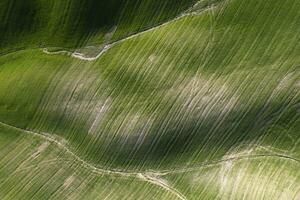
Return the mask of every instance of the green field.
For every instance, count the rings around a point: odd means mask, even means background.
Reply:
[[[145,0],[110,1],[82,0],[43,0],[15,1],[4,0],[0,5],[0,186],[0,199],[181,199],[251,199],[296,199],[300,199],[300,2],[296,0],[199,0],[165,1]]]

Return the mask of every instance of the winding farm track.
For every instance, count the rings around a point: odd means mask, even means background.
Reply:
[[[81,53],[75,51],[75,52],[68,51],[62,50],[64,51],[57,51],[49,52],[47,48],[43,48],[42,51],[47,54],[55,54],[53,55],[60,54],[64,54],[69,55],[74,58],[87,61],[92,61],[96,60],[107,51],[114,46],[125,41],[136,37],[143,34],[154,30],[158,28],[162,27],[171,23],[184,17],[189,16],[203,14],[201,13],[206,12],[214,9],[218,6],[214,5],[211,5],[213,6],[208,6],[208,7],[198,12],[190,12],[190,13],[186,11],[184,12],[178,16],[170,20],[158,25],[145,30],[134,34],[127,37],[114,42],[106,45],[104,47],[100,52],[99,54],[93,57],[89,57]],[[190,7],[188,10],[191,9]]]
[[[65,54],[78,59],[88,61],[93,61],[98,59],[104,53],[114,46],[125,41],[136,37],[143,34],[154,30],[158,28],[162,27],[187,16],[198,15],[203,14],[201,13],[206,12],[214,9],[218,7],[220,5],[218,4],[214,4],[205,8],[201,9],[198,11],[189,12],[189,10],[193,8],[197,3],[196,4],[187,9],[176,17],[172,19],[154,26],[139,32],[135,33],[124,38],[111,43],[105,45],[104,47],[96,56],[90,57],[81,53],[75,51],[75,52],[65,50],[57,51],[49,51],[48,49],[49,47],[43,47],[41,49],[43,52],[50,55],[53,54],[53,55],[60,54]],[[5,55],[13,53],[30,49],[40,49],[40,48],[41,47],[24,48],[26,47],[22,48],[13,49],[7,52],[2,52],[1,51],[0,56],[5,56]],[[49,48],[61,48],[59,47],[51,47]]]
[[[173,174],[177,174],[190,172],[194,172],[203,168],[219,165],[223,163],[235,161],[256,159],[261,160],[272,158],[289,161],[300,165],[300,158],[289,155],[290,151],[285,151],[275,147],[269,146],[263,146],[246,144],[245,148],[249,147],[249,148],[253,147],[254,150],[259,149],[264,151],[254,152],[242,153],[229,150],[225,155],[218,160],[206,161],[200,161],[197,163],[192,165],[188,165],[176,168],[176,167],[169,170],[159,170],[155,171],[149,170],[138,171],[130,170],[115,169],[108,167],[96,165],[80,157],[72,147],[73,146],[67,144],[46,132],[38,132],[42,129],[31,130],[17,127],[16,125],[11,125],[0,121],[0,125],[13,129],[26,134],[40,138],[48,144],[53,144],[72,158],[69,162],[79,163],[79,165],[88,170],[91,174],[100,175],[107,174],[128,177],[133,177],[157,186],[166,191],[175,195],[181,200],[185,200],[188,198],[183,194],[186,192],[181,192],[177,187],[172,184],[168,183],[166,175]],[[102,50],[100,48],[94,53],[99,52],[96,56],[90,56],[80,52],[80,50],[74,52],[68,51],[48,51],[48,48],[43,48],[42,51],[47,54],[63,54],[84,61],[93,61],[101,57],[103,54],[116,45],[130,39],[168,24],[186,16],[194,15],[198,15],[203,12],[213,10],[216,6],[211,6],[198,12],[192,13],[193,12],[183,14],[166,22],[129,36],[106,45]],[[17,51],[22,51],[25,49],[20,49]],[[293,141],[293,137],[289,136]],[[298,144],[300,140],[296,142]]]
[[[24,132],[24,133],[36,136],[49,142],[54,144],[72,156],[75,160],[81,164],[81,166],[89,170],[93,173],[98,174],[112,174],[124,176],[128,176],[135,177],[158,186],[174,194],[180,198],[178,199],[184,200],[186,199],[184,195],[182,194],[177,190],[173,188],[159,178],[155,177],[153,177],[147,173],[133,172],[126,172],[115,170],[104,169],[98,168],[87,162],[82,159],[74,153],[64,144],[51,137],[47,136],[44,134],[31,131],[22,129],[2,122],[0,122],[1,125],[4,126],[20,131]]]
[[[176,189],[169,185],[161,176],[174,173],[182,173],[194,171],[198,170],[202,168],[216,165],[220,164],[224,162],[228,162],[240,160],[254,159],[261,158],[276,157],[274,158],[289,160],[300,164],[300,159],[295,158],[287,155],[281,154],[259,154],[247,155],[235,156],[214,161],[202,163],[200,163],[196,166],[170,170],[154,171],[151,170],[147,171],[139,171],[137,172],[125,171],[114,169],[107,169],[96,167],[92,164],[84,160],[75,154],[68,146],[53,138],[49,136],[48,137],[49,133],[40,133],[20,128],[1,122],[0,121],[0,125],[38,137],[50,143],[54,144],[58,147],[63,150],[68,154],[72,156],[75,160],[81,164],[81,166],[87,169],[91,172],[99,175],[104,174],[118,175],[122,176],[139,178],[140,179],[158,186],[172,193],[182,200],[188,199],[180,192]]]
[[[190,10],[194,8],[198,3],[198,2],[192,6],[188,8],[176,17],[167,21],[160,23],[159,24],[149,28],[136,33],[130,35],[124,38],[118,40],[114,42],[106,44],[104,47],[96,56],[92,57],[87,56],[81,53],[75,51],[75,52],[65,50],[57,51],[48,51],[48,48],[60,48],[58,47],[45,47],[39,48],[41,47],[22,48],[12,49],[8,51],[4,52],[0,52],[0,57],[9,54],[13,53],[27,50],[32,49],[41,49],[44,53],[49,54],[66,54],[78,59],[83,60],[89,61],[93,61],[97,59],[104,53],[112,47],[122,42],[140,35],[151,31],[164,26],[182,18],[188,16],[195,15],[199,15],[203,13],[214,9],[218,7],[220,3],[210,5],[197,11],[190,12]],[[97,45],[95,44],[91,44],[90,46]],[[227,1],[229,0],[223,0],[223,2]]]

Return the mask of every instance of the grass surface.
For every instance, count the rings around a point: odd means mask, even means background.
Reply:
[[[180,13],[185,11],[194,4],[197,0],[187,0],[177,1],[173,0],[163,1],[143,0],[139,1],[133,0],[128,0],[124,1],[118,0],[103,1],[93,0],[68,0],[64,1],[56,0],[29,0],[25,1],[21,0],[3,0],[0,4],[0,52],[4,53],[20,49],[46,46],[61,47],[74,49],[88,44],[99,45],[111,42],[164,22],[176,16]]]
[[[120,3],[112,1],[102,6],[117,9],[113,12],[96,14],[94,3],[90,1],[71,3],[68,18],[62,26],[72,26],[74,34],[68,38],[68,28],[60,30],[54,38],[42,39],[36,36],[46,30],[33,24],[15,28],[12,22],[18,15],[4,15],[8,19],[4,36],[13,38],[2,44],[3,54],[0,58],[0,120],[2,124],[0,142],[2,155],[0,177],[4,181],[0,186],[2,198],[19,199],[26,193],[25,199],[56,198],[64,199],[66,195],[73,199],[206,199],[298,199],[300,194],[299,168],[300,156],[299,88],[300,62],[300,3],[295,0],[280,1],[276,0],[252,0],[248,1],[233,0],[229,1],[201,1],[193,7],[193,1],[155,3],[150,1]],[[59,52],[58,49],[78,48],[85,44],[107,44],[120,39],[93,61],[71,57],[71,53]],[[31,48],[41,41],[46,41],[42,46],[60,46],[47,54],[40,49]],[[61,18],[42,18],[56,27]],[[52,6],[42,5],[55,11],[63,8],[59,2]],[[6,54],[7,49],[11,50],[21,45],[27,49]],[[101,35],[109,33],[109,40],[103,43]],[[30,175],[17,169],[28,169],[24,166],[29,165]],[[53,160],[54,164],[43,166],[44,161]],[[142,32],[126,39],[119,40],[138,31]],[[13,36],[12,32],[23,33],[19,36]],[[29,14],[23,20],[32,21]],[[16,159],[10,154],[21,154]],[[10,3],[1,3],[3,8]],[[74,13],[76,20],[70,20]],[[74,28],[71,23],[78,23]],[[184,13],[182,17],[173,18]]]

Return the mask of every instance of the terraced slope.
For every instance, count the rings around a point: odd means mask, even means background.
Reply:
[[[272,199],[300,199],[300,123],[299,118],[300,56],[300,2],[293,0],[282,1],[276,0],[226,1],[201,1],[189,8],[180,5],[169,14],[162,9],[163,15],[156,9],[152,10],[156,20],[143,12],[145,23],[129,21],[130,17],[120,18],[128,20],[128,24],[121,21],[118,27],[125,27],[114,33],[104,50],[96,46],[96,54],[85,48],[75,51],[56,51],[48,48],[30,49],[31,44],[25,49],[0,56],[0,113],[1,129],[0,192],[3,199],[49,199],[53,198],[90,199]],[[77,30],[78,38],[93,41],[94,36],[84,36]],[[128,37],[124,36],[138,30],[142,32]],[[165,1],[167,5],[176,5],[170,1]],[[151,25],[155,26],[145,31],[141,31]],[[37,37],[31,36],[36,41],[42,41]],[[73,47],[83,46],[75,42]],[[159,25],[168,17],[169,21]],[[62,50],[69,46],[62,45]]]

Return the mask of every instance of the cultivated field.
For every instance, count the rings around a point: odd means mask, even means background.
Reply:
[[[116,1],[77,0],[25,1],[17,0],[0,3],[0,48],[0,199],[193,199],[272,199],[300,199],[300,0],[199,0],[168,0]]]

